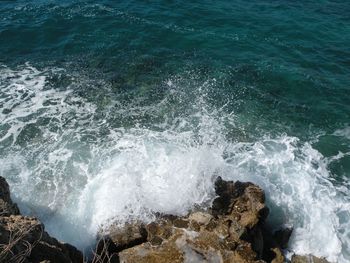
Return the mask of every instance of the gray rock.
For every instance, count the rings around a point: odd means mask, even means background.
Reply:
[[[4,178],[0,176],[0,216],[5,216],[16,215],[20,214],[19,210],[16,204],[12,202],[10,195],[10,193],[9,186],[7,182]]]

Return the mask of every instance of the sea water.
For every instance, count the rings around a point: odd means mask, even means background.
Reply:
[[[86,250],[94,243],[97,232],[106,230],[111,223],[123,223],[136,219],[150,222],[158,212],[182,215],[196,206],[208,207],[215,196],[213,183],[218,175],[229,180],[253,181],[264,189],[271,212],[268,222],[274,227],[293,226],[289,251],[301,254],[311,253],[334,262],[348,262],[350,258],[350,125],[350,78],[350,3],[338,1],[309,1],[301,3],[284,1],[218,1],[214,3],[207,1],[154,1],[150,3],[138,1],[44,1],[1,1],[0,8],[0,174],[9,181],[13,199],[18,203],[23,214],[36,216],[45,223],[46,230],[59,239]]]

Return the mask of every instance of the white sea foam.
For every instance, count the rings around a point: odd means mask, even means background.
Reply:
[[[338,136],[342,136],[349,140],[350,140],[350,126],[346,126],[345,128],[336,130],[334,133],[334,135]]]
[[[38,70],[28,65],[15,71],[6,67],[1,68],[0,101],[3,109],[11,109],[10,113],[1,113],[1,137],[0,174],[8,179],[11,184],[14,196],[25,213],[38,215],[45,223],[48,231],[59,238],[83,248],[92,243],[97,231],[115,220],[122,223],[132,219],[152,220],[155,212],[183,214],[196,204],[207,204],[213,197],[213,183],[218,174],[226,179],[256,182],[266,191],[268,203],[272,210],[270,221],[277,225],[288,224],[294,227],[291,243],[291,250],[303,254],[312,253],[318,256],[323,256],[334,262],[348,262],[350,258],[350,213],[349,190],[347,186],[335,186],[328,168],[329,160],[309,144],[287,135],[272,138],[268,136],[252,142],[234,142],[225,138],[225,123],[230,122],[234,125],[234,114],[226,115],[218,110],[206,107],[206,87],[211,82],[199,83],[195,98],[189,104],[177,78],[165,81],[169,88],[169,95],[156,105],[142,108],[109,108],[108,116],[121,112],[128,114],[145,111],[155,113],[168,107],[167,103],[178,96],[178,101],[186,101],[179,106],[192,108],[185,114],[164,118],[165,122],[158,125],[162,130],[135,126],[131,128],[116,127],[109,128],[107,120],[94,119],[97,106],[76,95],[71,88],[62,91],[51,88],[47,80],[48,74],[61,74],[59,70]],[[28,128],[28,123],[32,123],[40,130],[39,135],[19,145],[22,131]],[[98,136],[101,127],[109,129],[103,141]],[[39,118],[48,118],[49,124],[40,125]],[[30,95],[26,100],[20,96],[21,90]]]
[[[313,253],[318,256],[326,257],[333,262],[346,262],[341,253],[349,250],[349,239],[348,222],[339,220],[339,215],[349,216],[349,205],[348,198],[338,192],[331,182],[330,174],[327,169],[326,162],[322,155],[307,143],[301,144],[297,138],[285,136],[275,139],[267,138],[253,144],[237,144],[232,146],[230,151],[235,155],[228,162],[236,168],[230,178],[236,178],[254,181],[264,188],[270,200],[270,205],[274,207],[271,221],[291,225],[295,228],[291,239],[292,249],[301,254]],[[274,206],[278,206],[277,210]],[[281,209],[281,213],[277,212]]]

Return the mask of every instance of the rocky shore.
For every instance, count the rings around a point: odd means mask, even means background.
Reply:
[[[83,262],[83,258],[82,253],[73,246],[65,243],[62,243],[49,235],[44,229],[44,225],[36,218],[21,215],[17,205],[13,203],[10,197],[9,185],[3,177],[0,177],[0,263],[11,262],[21,262],[26,263],[33,262],[67,262],[78,263]]]
[[[0,262],[51,263],[69,262],[74,263],[82,262],[103,263],[112,262],[135,263],[141,262],[150,263],[176,263],[215,262],[260,263],[266,262],[279,263],[286,262],[282,250],[287,248],[292,229],[282,229],[272,233],[266,225],[265,220],[270,212],[265,203],[265,196],[263,190],[251,183],[224,181],[219,177],[215,183],[216,196],[210,209],[193,211],[186,216],[158,215],[157,220],[149,224],[144,224],[140,222],[130,222],[122,226],[116,224],[111,226],[105,234],[100,234],[93,257],[89,259],[84,259],[82,253],[71,245],[60,242],[45,232],[44,226],[38,219],[21,215],[17,205],[11,201],[8,183],[0,176]],[[293,255],[291,263],[304,263],[309,262],[324,263],[328,261],[310,255],[304,256]]]

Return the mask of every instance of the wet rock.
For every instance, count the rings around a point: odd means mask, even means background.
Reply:
[[[281,263],[285,261],[282,251],[287,245],[293,229],[281,229],[272,234],[265,226],[264,222],[269,212],[265,204],[264,192],[257,186],[251,183],[224,181],[220,176],[215,183],[216,195],[211,208],[207,211],[194,211],[183,217],[171,215],[158,215],[157,220],[146,225],[138,221],[130,222],[122,226],[115,224],[110,227],[107,235],[101,235],[91,263],[115,263],[119,262],[130,263],[142,262],[149,263],[167,263],[174,262],[185,263],[189,262],[260,263],[264,262]],[[11,201],[8,183],[0,176],[0,262],[48,263],[83,262],[83,258],[81,252],[71,245],[62,243],[53,238],[46,233],[43,225],[35,217],[26,217],[20,215],[17,205]],[[312,262],[317,263],[328,263],[325,259],[315,257],[310,255],[304,256],[294,255],[292,259],[292,263]]]
[[[230,181],[225,181],[220,177],[217,178],[215,185],[216,192],[218,196],[213,202],[212,209],[212,213],[214,216],[223,215],[227,215],[234,220],[236,220],[242,227],[252,228],[261,220],[265,220],[269,212],[268,208],[265,205],[265,196],[263,190],[251,183],[234,182]]]
[[[274,234],[274,239],[280,248],[285,249],[287,248],[288,244],[288,242],[293,231],[293,228],[285,228],[283,229],[277,230]]]
[[[275,256],[274,256],[272,261],[270,262],[273,263],[284,263],[285,260],[281,250],[278,248],[274,248],[272,249],[271,249]]]
[[[100,233],[98,236],[98,240],[92,262],[105,263],[110,263],[119,262],[119,258],[118,253],[123,250],[136,246],[143,243],[147,241],[147,236],[148,234],[145,228],[144,224],[138,221],[134,221],[121,225],[117,224],[113,225],[109,228],[108,233]]]
[[[27,217],[19,215],[12,215],[7,217],[0,217],[0,244],[3,249],[0,256],[1,262],[18,262],[16,261],[40,262],[46,260],[54,262],[82,262],[82,254],[76,249],[70,245],[60,243],[45,232],[44,227],[35,217]]]
[[[232,181],[227,182],[221,179],[223,178],[219,177],[218,178],[215,183],[215,190],[218,197],[214,199],[213,203],[212,204],[212,213],[214,216],[227,214],[230,210],[230,205],[232,204],[231,199],[234,195],[235,193],[234,189],[234,185]]]
[[[119,251],[123,250],[123,249],[138,245],[146,241],[147,239],[147,232],[144,225],[140,222],[137,221],[133,222],[129,222],[122,226],[116,225],[118,226],[112,226],[109,230],[108,238],[115,244],[117,248],[116,250]]]
[[[5,179],[0,176],[0,258],[0,262],[28,262],[35,263],[39,262],[72,263],[79,263],[83,261],[83,258],[81,252],[71,245],[62,243],[51,237],[44,229],[44,225],[40,223],[40,221],[33,217],[20,216],[18,206],[11,201],[9,187]]]
[[[262,231],[260,226],[256,226],[252,229],[246,231],[248,232],[244,235],[246,236],[241,236],[241,238],[249,241],[252,245],[253,250],[257,253],[258,257],[261,258],[266,259],[266,255],[264,253],[264,248],[269,249],[270,247],[265,244],[264,236],[263,235],[263,231]],[[271,257],[274,258],[274,257],[275,256]]]
[[[268,211],[265,205],[265,199],[263,191],[259,188],[251,183],[247,183],[224,181],[219,177],[216,183],[216,191],[217,195],[209,212],[198,211],[190,213],[187,217],[179,217],[168,215],[160,215],[158,220],[145,226],[147,234],[147,240],[141,244],[122,250],[119,254],[119,258],[120,262],[130,263],[143,262],[151,263],[160,262],[243,262],[263,262],[264,241],[261,226],[267,215]],[[284,260],[282,253],[274,253],[274,262],[278,263]],[[276,248],[277,252],[281,251]]]
[[[11,201],[10,194],[9,186],[8,184],[4,178],[0,176],[0,216],[8,216],[12,214],[14,215],[18,215],[20,213],[18,208],[16,204]]]
[[[100,238],[100,239],[97,244],[96,247],[92,261],[92,263],[118,263],[119,261],[118,253],[118,248],[111,239],[107,236],[106,237]]]
[[[189,221],[186,219],[181,218],[177,218],[177,219],[173,221],[173,225],[178,228],[187,228],[189,225]]]
[[[147,236],[147,241],[148,241],[153,245],[159,245],[163,243],[163,240],[166,240],[170,238],[173,233],[176,229],[173,225],[173,220],[172,220],[168,218],[166,219],[161,219],[155,222],[150,223],[146,226]]]
[[[255,259],[256,255],[248,243],[244,242],[238,246],[235,243],[223,241],[219,236],[212,232],[207,231],[199,232],[199,233],[177,228],[172,233],[170,237],[160,245],[154,246],[147,242],[143,244],[123,251],[119,254],[120,262],[149,262],[147,263],[156,262],[260,262]]]
[[[291,261],[291,263],[329,263],[326,259],[322,258],[319,258],[312,255],[302,255],[304,256],[298,255],[293,255]]]
[[[213,217],[213,216],[207,213],[201,212],[193,212],[195,213],[191,213],[189,216],[190,223],[196,222],[197,224],[202,225],[207,225]]]

